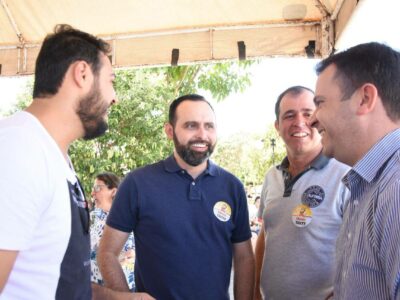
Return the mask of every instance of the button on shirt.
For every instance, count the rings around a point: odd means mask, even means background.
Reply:
[[[337,268],[334,291],[334,298],[343,300],[350,299],[400,299],[400,211],[400,128],[387,135],[372,147],[368,153],[363,157],[342,180],[351,191],[351,197],[345,210],[342,227],[337,241]]]

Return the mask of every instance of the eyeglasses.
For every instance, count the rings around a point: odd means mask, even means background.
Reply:
[[[99,185],[95,185],[92,187],[92,191],[97,192],[101,191],[102,187],[104,187],[107,185],[100,184]]]

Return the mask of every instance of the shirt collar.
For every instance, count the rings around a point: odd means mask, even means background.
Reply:
[[[181,171],[181,169],[178,164],[177,164],[175,159],[173,155],[170,156],[164,160],[163,165],[164,163],[164,167],[167,172],[174,173],[180,171]]]
[[[178,172],[183,170],[177,163],[174,157],[174,155],[172,155],[170,156],[164,160],[164,167],[167,172],[173,173]],[[216,164],[209,159],[208,161],[206,170],[202,173],[207,174],[208,174],[212,176],[216,176],[217,175],[217,171],[218,169]]]
[[[312,161],[307,169],[314,168],[312,169],[318,170],[323,169],[328,163],[330,159],[322,154],[322,152],[320,152],[316,158]],[[287,157],[288,156],[286,156],[280,165],[277,165],[277,169],[279,170],[283,170],[288,171],[289,165],[289,161]]]
[[[400,128],[389,133],[385,136],[379,141],[364,155],[362,159],[357,162],[352,169],[351,173],[355,172],[356,173],[369,183],[374,180],[374,179],[381,168],[390,158],[396,151],[400,149]]]

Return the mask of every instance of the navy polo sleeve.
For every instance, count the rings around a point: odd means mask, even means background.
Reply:
[[[110,213],[106,221],[107,225],[115,229],[125,232],[132,232],[135,228],[137,223],[138,201],[138,195],[137,190],[136,183],[134,179],[133,173],[130,173],[123,181],[120,185],[110,211]]]
[[[238,182],[236,193],[237,198],[235,199],[236,203],[237,211],[234,213],[235,217],[234,222],[235,227],[231,239],[232,243],[237,243],[245,241],[251,238],[251,233],[249,221],[249,216],[246,196],[245,191],[242,184]]]

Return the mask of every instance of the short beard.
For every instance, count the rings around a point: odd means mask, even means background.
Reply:
[[[88,140],[93,139],[102,135],[106,132],[108,128],[108,123],[104,120],[104,116],[107,112],[108,107],[103,103],[105,99],[102,99],[97,78],[95,80],[91,89],[87,95],[81,98],[77,112],[82,124],[84,130],[84,134],[83,139]]]
[[[180,144],[176,136],[175,131],[173,133],[173,139],[176,151],[178,154],[182,159],[184,161],[189,165],[194,167],[199,165],[205,161],[209,159],[214,150],[215,144],[213,145],[209,144],[209,143],[202,140],[198,140],[189,142],[187,145]],[[200,143],[198,142],[205,143],[208,145],[208,150],[205,152],[197,152],[190,149],[191,144]]]

